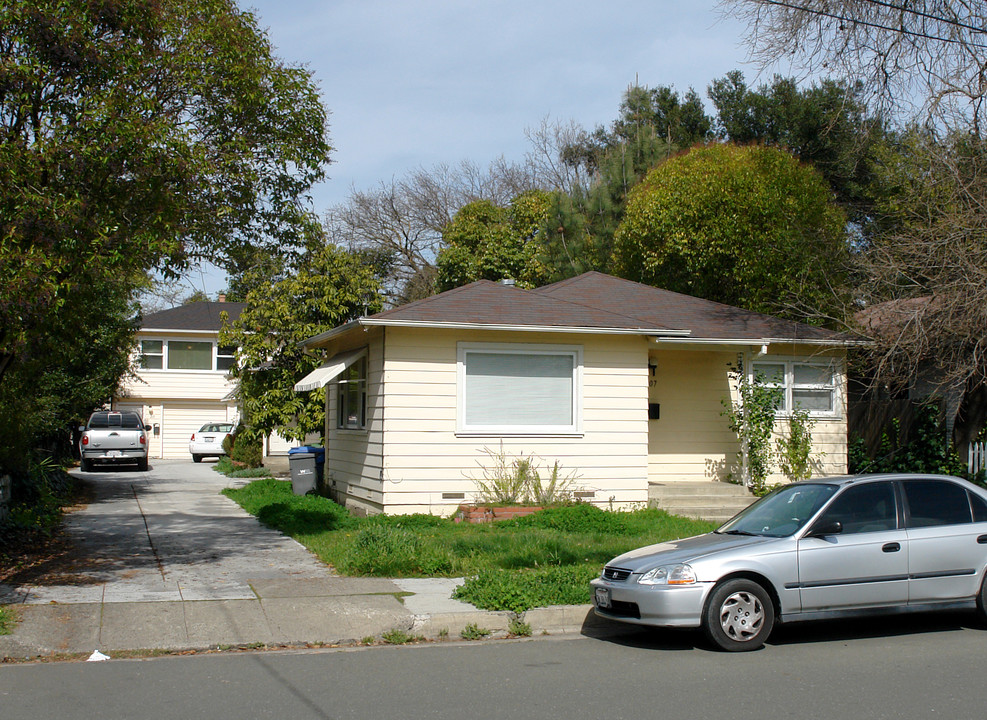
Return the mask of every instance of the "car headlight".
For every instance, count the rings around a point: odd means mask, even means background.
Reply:
[[[662,566],[654,568],[644,573],[638,580],[638,584],[647,585],[687,585],[697,583],[696,575],[691,566],[687,564],[677,564],[672,566]]]

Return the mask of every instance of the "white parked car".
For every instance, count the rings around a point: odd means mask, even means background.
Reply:
[[[205,457],[218,457],[226,455],[222,445],[225,438],[233,433],[233,424],[226,422],[220,423],[208,423],[203,426],[190,437],[189,448],[193,461],[198,463]]]

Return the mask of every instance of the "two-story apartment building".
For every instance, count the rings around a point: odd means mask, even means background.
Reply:
[[[244,303],[220,302],[196,302],[147,315],[138,333],[138,348],[134,363],[135,375],[126,379],[119,395],[113,399],[113,409],[139,411],[151,428],[149,458],[189,458],[188,442],[192,433],[208,422],[237,422],[238,412],[234,383],[227,374],[235,361],[235,348],[220,347],[219,340],[223,312],[232,322],[240,315]]]

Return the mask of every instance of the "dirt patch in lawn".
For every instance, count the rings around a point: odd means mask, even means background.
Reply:
[[[96,559],[89,557],[86,550],[77,545],[62,526],[49,535],[39,532],[18,532],[4,538],[3,552],[0,556],[0,583],[15,585],[84,585],[99,582],[90,576],[81,574],[94,569],[100,564]],[[89,505],[95,497],[94,485],[80,479],[62,512],[69,513],[78,511]]]

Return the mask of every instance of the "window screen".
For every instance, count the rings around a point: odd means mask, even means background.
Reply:
[[[468,351],[465,356],[464,417],[466,427],[515,426],[540,426],[571,427],[575,426],[574,377],[576,359],[574,353],[568,352],[557,354]]]
[[[182,370],[213,370],[213,344],[209,342],[195,342],[177,341],[171,340],[168,345],[168,368]]]

